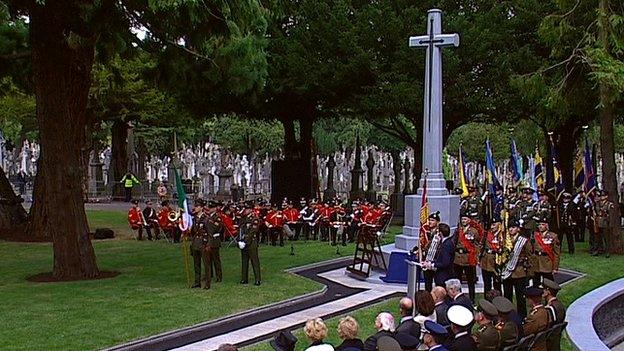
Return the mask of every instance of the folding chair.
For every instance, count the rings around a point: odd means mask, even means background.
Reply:
[[[542,331],[536,334],[534,339],[531,343],[529,347],[529,350],[533,349],[536,345],[541,343],[545,343],[550,331],[548,330],[544,330],[546,331]]]
[[[519,341],[515,346],[514,351],[528,351],[532,345],[533,342],[535,338],[535,335],[528,335],[519,340]]]

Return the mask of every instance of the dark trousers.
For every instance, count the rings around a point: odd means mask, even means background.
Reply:
[[[175,243],[179,243],[180,241],[181,236],[181,232],[179,228],[178,229],[177,224],[172,230],[172,235],[174,244]]]
[[[320,229],[320,235],[321,241],[328,241],[329,239],[329,226],[323,225],[322,225]]]
[[[476,267],[469,265],[460,265],[454,264],[454,271],[457,278],[461,280],[463,274],[465,274],[469,292],[469,296],[472,302],[475,303],[475,297],[476,293],[475,289],[476,279]]]
[[[425,290],[429,292],[432,290],[433,286],[433,282],[435,274],[435,272],[431,270],[424,270],[423,273],[424,278],[425,282]]]
[[[147,233],[148,240],[152,240],[152,229],[154,229],[154,237],[157,241],[160,235],[160,228],[157,222],[148,222],[148,225],[144,227]]]
[[[260,266],[259,261],[258,250],[257,246],[251,246],[242,250],[241,249],[242,265],[242,275],[241,282],[248,282],[249,263],[251,263],[256,283],[261,281],[261,277]]]
[[[125,193],[125,202],[130,202],[132,197],[132,187],[124,187]]]
[[[595,252],[600,253],[609,253],[611,246],[610,248],[611,228],[598,228],[598,232],[595,235],[595,248],[596,248]]]
[[[585,237],[586,225],[585,221],[580,221],[577,224],[576,228],[575,226],[575,240],[578,242],[584,242]]]
[[[299,223],[293,223],[289,224],[290,227],[294,233],[294,238],[291,238],[291,240],[299,240],[302,229],[302,223],[298,222]]]
[[[279,244],[280,246],[284,246],[282,231],[282,228],[269,228],[268,230],[268,234],[271,241],[271,246],[276,246],[277,240],[279,237]]]
[[[218,282],[222,281],[222,269],[220,257],[220,250],[217,246],[216,248],[212,247],[206,247],[207,259],[207,265],[211,268],[207,270],[211,272],[211,274],[214,269],[215,278],[217,283]]]
[[[194,269],[194,285],[200,285],[201,281],[201,265],[203,260],[205,274],[205,287],[208,288],[210,287],[211,274],[210,267],[208,260],[207,252],[203,249],[195,249],[191,248],[191,256],[193,257]]]
[[[517,311],[522,317],[526,317],[527,314],[526,303],[525,289],[527,284],[527,277],[521,278],[508,278],[503,281],[504,297],[513,302],[514,290],[515,290],[516,301]]]
[[[493,288],[499,291],[501,290],[501,283],[499,278],[495,273],[490,271],[482,270],[483,281],[484,285],[484,293],[490,292],[489,291]]]
[[[574,254],[575,248],[575,240],[574,236],[576,229],[576,227],[562,227],[560,230],[558,235],[561,246],[563,246],[563,239],[565,238],[567,242],[568,249],[568,253],[570,254]]]
[[[330,226],[330,233],[331,241],[333,246],[337,245],[338,228],[336,228],[332,226],[331,228]],[[346,238],[347,234],[346,233],[346,229],[343,228],[341,235],[341,244],[346,247]]]
[[[353,225],[351,225],[345,229],[347,232],[347,237],[349,241],[350,242],[354,242],[356,238],[359,233],[359,228],[357,224]]]
[[[554,280],[553,274],[552,272],[548,273],[536,272],[535,273],[532,280],[533,280],[533,286],[535,287],[539,287],[541,284],[543,280],[543,278],[548,278],[546,279]]]

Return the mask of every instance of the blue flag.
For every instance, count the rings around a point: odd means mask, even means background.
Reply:
[[[486,175],[485,179],[489,187],[490,194],[495,194],[496,187],[501,186],[496,176],[495,167],[494,163],[491,149],[489,139],[486,139]]]
[[[511,139],[511,167],[513,175],[513,181],[517,182],[523,179],[523,171],[522,158],[519,153],[516,146],[515,140]]]

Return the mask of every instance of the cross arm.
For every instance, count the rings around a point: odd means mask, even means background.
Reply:
[[[447,47],[452,46],[459,47],[459,35],[455,33],[453,34],[438,34],[432,37],[426,35],[420,36],[414,36],[409,38],[409,47],[428,47],[432,42],[434,46],[443,47]]]

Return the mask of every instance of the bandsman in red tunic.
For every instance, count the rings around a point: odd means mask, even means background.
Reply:
[[[534,233],[535,238],[534,251],[536,266],[534,270],[533,286],[539,287],[543,278],[554,280],[553,274],[557,272],[559,267],[560,245],[557,234],[549,230],[549,219],[545,216],[544,216],[538,220],[538,231]]]
[[[147,224],[143,216],[138,200],[132,200],[132,206],[128,212],[128,221],[130,226],[132,230],[137,230],[138,232],[137,239],[142,241],[143,227]]]
[[[285,222],[285,218],[282,211],[277,208],[277,205],[273,204],[271,210],[267,214],[265,218],[265,225],[267,226],[269,238],[272,246],[276,246],[277,239],[279,239],[280,246],[284,246],[282,231],[283,231],[283,226]]]
[[[286,205],[286,209],[284,209],[283,214],[285,218],[285,224],[288,225],[289,229],[293,232],[294,236],[291,240],[298,240],[299,235],[301,227],[301,223],[300,220],[301,216],[300,211],[293,206],[292,202],[290,202]]]
[[[503,242],[503,228],[500,217],[494,216],[491,226],[491,230],[487,232],[485,240],[483,240],[483,246],[481,250],[479,263],[481,268],[484,284],[484,291],[489,291],[493,288],[501,292],[501,282],[500,277],[497,276],[496,271],[496,255],[501,249]]]
[[[173,221],[170,219],[178,216],[175,215],[175,210],[172,209],[168,200],[164,200],[161,204],[161,208],[158,212],[158,224],[165,234],[165,236],[171,240],[176,240],[177,234],[176,234],[178,226],[177,220]]]

